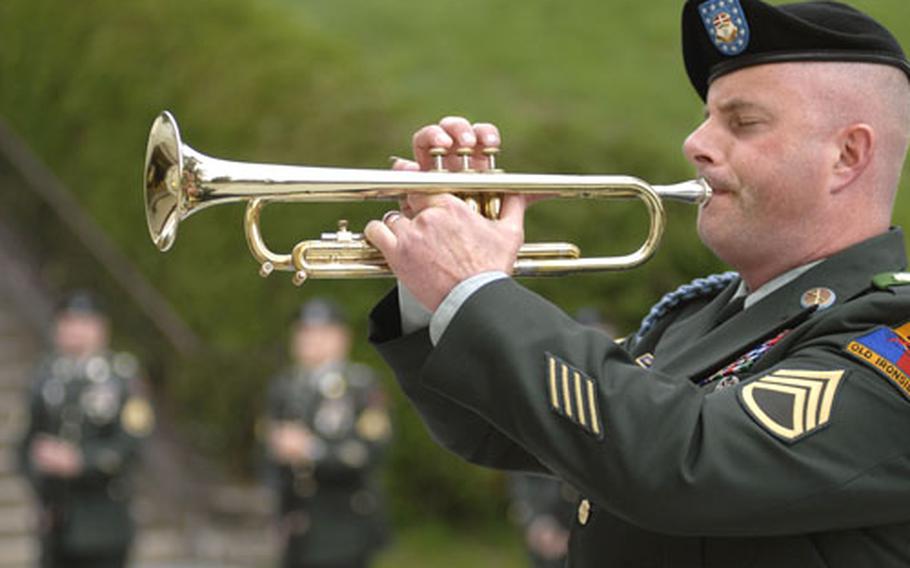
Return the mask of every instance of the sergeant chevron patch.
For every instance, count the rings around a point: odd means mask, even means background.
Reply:
[[[761,426],[771,434],[788,443],[793,443],[826,426],[829,421],[836,393],[842,381],[844,371],[777,370],[770,374],[749,383],[739,390],[739,399],[749,415]]]
[[[570,420],[585,431],[599,439],[603,439],[603,429],[595,382],[581,371],[571,366],[552,354],[546,352],[547,366],[547,386],[551,410]]]

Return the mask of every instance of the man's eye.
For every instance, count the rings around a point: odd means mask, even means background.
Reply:
[[[737,117],[732,119],[732,126],[736,128],[745,128],[758,125],[762,122],[759,118],[749,117]]]

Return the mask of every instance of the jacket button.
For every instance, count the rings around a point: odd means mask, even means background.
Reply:
[[[579,524],[583,526],[587,524],[589,520],[591,512],[591,506],[590,502],[586,499],[582,499],[578,507],[577,516]]]

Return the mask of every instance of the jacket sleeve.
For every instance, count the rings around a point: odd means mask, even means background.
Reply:
[[[465,303],[421,369],[417,389],[427,389],[476,413],[602,507],[640,527],[663,533],[686,535],[769,535],[837,529],[906,521],[910,498],[905,486],[910,470],[910,451],[905,437],[910,428],[910,403],[882,376],[844,353],[843,338],[832,333],[802,344],[761,376],[779,373],[840,376],[839,387],[829,400],[830,419],[821,425],[822,413],[815,413],[816,428],[796,440],[781,440],[763,421],[751,416],[742,400],[748,382],[709,395],[686,378],[642,369],[606,335],[577,324],[556,307],[510,280],[503,280],[482,288]]]
[[[513,470],[547,472],[535,457],[476,412],[420,383],[419,376],[433,348],[427,328],[402,337],[397,295],[394,290],[376,306],[371,315],[370,340],[394,372],[403,392],[413,404],[435,441],[466,460],[477,465]],[[458,364],[453,370],[457,373]]]

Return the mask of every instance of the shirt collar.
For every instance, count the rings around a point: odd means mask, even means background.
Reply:
[[[741,280],[737,290],[731,300],[745,296],[744,305],[744,309],[747,309],[775,291],[790,283],[809,270],[824,261],[824,259],[818,259],[790,270],[772,279],[761,286],[753,292],[749,291],[745,281]]]

